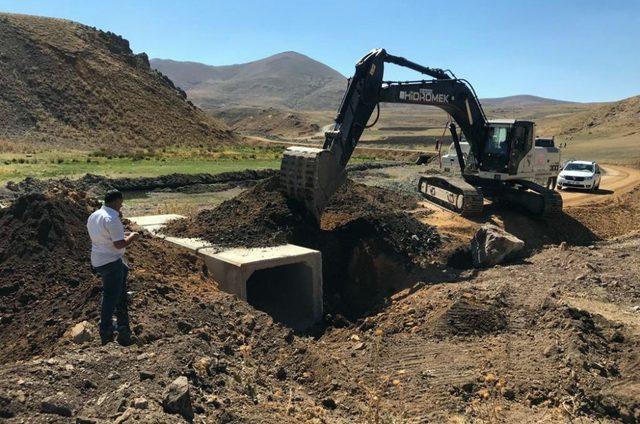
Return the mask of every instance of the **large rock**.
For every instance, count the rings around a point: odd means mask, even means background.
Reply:
[[[167,388],[164,394],[163,403],[163,408],[165,412],[172,414],[179,414],[189,420],[193,420],[194,414],[190,396],[188,379],[184,376],[181,376],[174,380]]]
[[[90,341],[93,339],[92,328],[91,324],[87,321],[82,321],[69,329],[67,332],[67,336],[76,344],[82,344]]]
[[[40,404],[40,412],[49,414],[53,414],[62,416],[67,417],[71,417],[73,413],[71,406],[67,404],[64,400],[53,398],[45,398]]]
[[[483,267],[492,266],[502,262],[506,258],[516,253],[524,248],[524,242],[518,238],[511,234],[494,225],[489,224],[485,224],[475,234],[471,242],[471,252],[473,263],[475,267]]]

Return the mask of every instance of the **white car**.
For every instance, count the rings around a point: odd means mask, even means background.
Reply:
[[[596,162],[580,161],[569,161],[558,175],[557,186],[560,189],[564,188],[581,189],[585,189],[593,191],[599,189],[601,178],[601,170],[599,166]]]

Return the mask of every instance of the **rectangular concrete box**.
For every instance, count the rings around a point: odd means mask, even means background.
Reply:
[[[169,221],[177,219],[184,218],[184,216],[176,214],[165,214],[161,215],[150,215],[127,218],[131,221],[142,227],[151,226],[165,225]]]
[[[221,290],[232,293],[256,307],[270,314],[274,319],[296,330],[304,330],[320,320],[323,314],[322,275],[322,267],[321,252],[290,244],[281,246],[262,248],[240,248],[221,251],[213,248],[200,249],[199,254],[205,262],[212,276],[218,283]]]
[[[195,238],[183,238],[167,236],[163,239],[169,242],[180,247],[186,248],[196,253],[205,248],[212,247],[211,243],[201,239]]]

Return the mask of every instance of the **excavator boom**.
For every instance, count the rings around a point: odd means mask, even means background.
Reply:
[[[393,63],[444,81],[453,81],[445,70],[421,66],[402,57],[390,55],[383,49],[374,49],[366,55],[356,64],[354,76],[350,79],[335,120],[335,124],[332,130],[325,133],[325,141],[322,149],[295,146],[286,149],[281,164],[281,184],[287,196],[303,203],[312,216],[319,220],[322,211],[335,191],[345,181],[345,168],[374,110],[380,101],[403,102],[402,92],[395,86],[389,85],[383,90],[384,62]],[[405,103],[415,103],[408,96]]]
[[[447,112],[460,128],[470,146],[470,156],[475,159],[465,166],[459,154],[463,178],[459,184],[437,177],[421,179],[419,190],[429,199],[463,213],[475,214],[482,210],[482,194],[476,190],[481,187],[499,195],[516,187],[521,191],[534,191],[533,195],[525,197],[510,193],[504,198],[521,199],[527,209],[538,211],[557,210],[557,207],[547,208],[554,193],[544,192],[542,187],[522,181],[518,182],[512,175],[517,175],[519,163],[523,160],[527,150],[527,140],[531,141],[533,123],[524,121],[515,122],[512,129],[498,128],[509,133],[511,138],[502,140],[499,147],[485,141],[492,141],[495,130],[490,124],[471,85],[465,80],[456,78],[450,71],[422,66],[401,57],[390,55],[383,49],[375,49],[368,53],[356,65],[355,75],[350,79],[335,120],[333,129],[325,133],[325,139],[322,149],[306,147],[291,147],[285,151],[281,165],[281,184],[287,196],[302,202],[313,217],[319,221],[321,213],[334,193],[345,180],[345,168],[374,110],[380,102],[414,104],[435,106]],[[390,63],[409,68],[428,76],[433,79],[405,82],[383,82],[384,63]],[[478,175],[478,170],[493,173],[495,179],[500,179],[500,173],[508,173],[512,182],[494,181]],[[455,125],[451,125],[452,138],[459,151],[459,140]]]

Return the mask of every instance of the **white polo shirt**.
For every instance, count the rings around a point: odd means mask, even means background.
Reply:
[[[118,211],[106,206],[102,206],[102,208],[97,210],[88,217],[87,226],[88,232],[92,242],[91,257],[91,263],[93,267],[98,267],[117,260],[123,257],[125,249],[117,249],[113,244],[114,241],[124,240],[125,236],[124,231],[124,227],[120,219]]]

